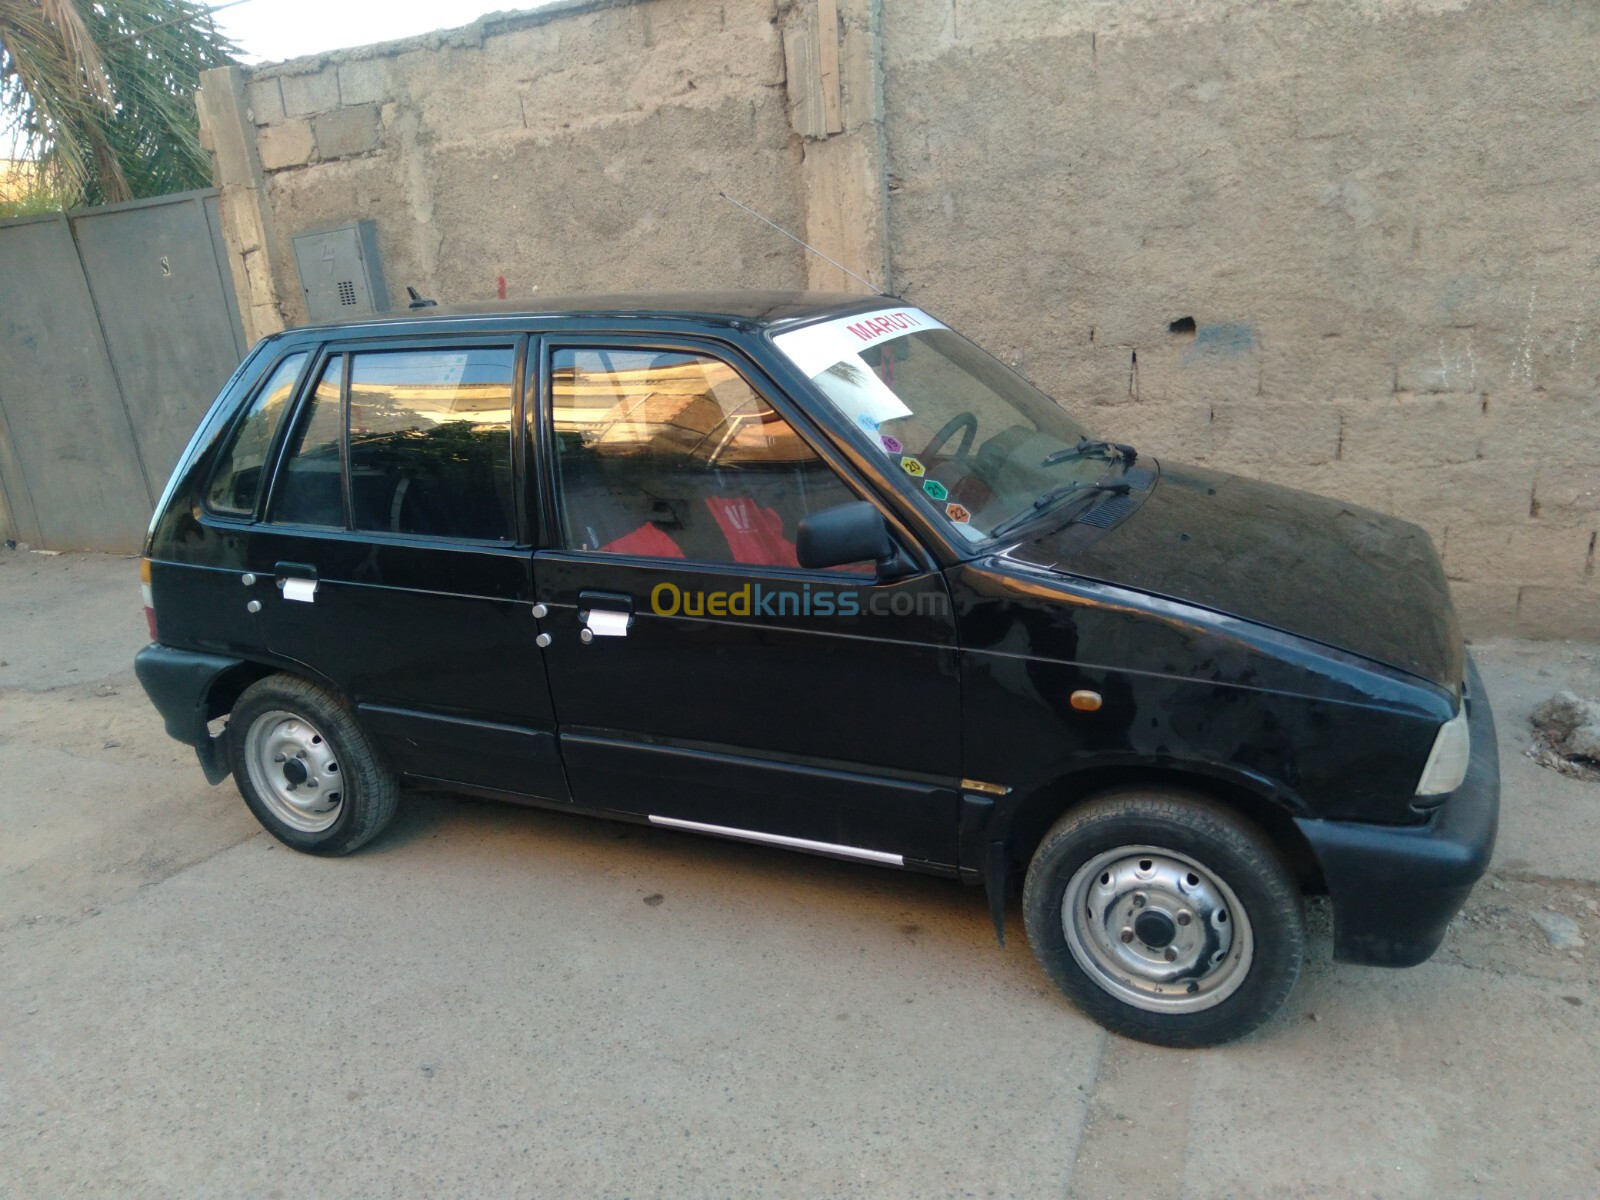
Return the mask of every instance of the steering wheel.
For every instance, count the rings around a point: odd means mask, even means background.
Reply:
[[[963,437],[956,451],[956,458],[965,459],[971,449],[978,427],[978,420],[975,414],[969,411],[963,411],[946,422],[935,434],[924,450],[921,457],[925,460],[930,460],[958,430],[963,430]]]

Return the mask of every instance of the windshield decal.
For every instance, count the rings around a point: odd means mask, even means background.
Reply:
[[[915,478],[921,478],[925,473],[925,468],[922,462],[913,456],[901,457],[900,465],[907,474]]]
[[[881,435],[880,440],[881,446],[886,453],[892,455],[898,455],[902,453],[904,449],[903,443],[897,438],[891,435]]]
[[[914,333],[946,328],[942,323],[914,307],[851,315],[775,336],[774,343],[811,380],[829,371],[839,376],[847,388],[832,398],[845,416],[873,434],[881,423],[912,415],[907,405],[866,366],[858,355],[862,350]]]
[[[946,505],[945,511],[948,518],[953,522],[960,524],[968,524],[972,518],[969,510],[960,504],[952,502]]]

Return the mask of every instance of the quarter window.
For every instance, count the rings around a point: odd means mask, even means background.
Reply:
[[[857,498],[779,413],[731,365],[702,354],[616,349],[558,349],[552,355],[552,417],[557,447],[567,545],[589,551],[725,563],[797,567],[794,543],[799,522],[808,514]]]
[[[260,493],[263,473],[274,438],[292,397],[294,385],[306,361],[307,353],[295,353],[282,360],[258,393],[219,460],[207,493],[207,505],[217,511],[238,514],[253,514]]]

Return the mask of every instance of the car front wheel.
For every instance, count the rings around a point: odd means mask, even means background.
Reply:
[[[255,683],[243,693],[230,716],[228,731],[232,770],[245,801],[264,828],[284,844],[307,853],[330,856],[348,853],[375,837],[393,817],[398,797],[397,783],[343,703],[327,691],[301,678],[276,674]]]
[[[1278,1009],[1295,985],[1303,962],[1306,936],[1299,889],[1265,835],[1235,813],[1203,797],[1184,792],[1142,788],[1104,794],[1067,813],[1047,834],[1030,864],[1024,891],[1025,922],[1030,943],[1046,972],[1071,1000],[1109,1029],[1132,1038],[1167,1046],[1198,1047],[1227,1042],[1256,1028]]]

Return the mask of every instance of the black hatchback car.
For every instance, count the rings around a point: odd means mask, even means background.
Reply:
[[[1149,457],[1092,436],[1057,403],[922,310],[880,297],[739,293],[569,298],[536,308],[474,307],[285,332],[256,346],[202,422],[158,506],[144,560],[152,643],[136,659],[139,676],[173,736],[194,746],[213,784],[231,773],[260,823],[291,848],[342,855],[379,834],[406,783],[431,785],[982,882],[1000,935],[1008,897],[1020,882],[1026,931],[1043,967],[1066,994],[1112,1030],[1167,1045],[1211,1045],[1255,1028],[1283,1002],[1299,974],[1306,946],[1303,895],[1331,896],[1337,959],[1401,967],[1427,959],[1485,866],[1495,837],[1499,783],[1493,723],[1428,536],[1415,526],[1335,500]]]

